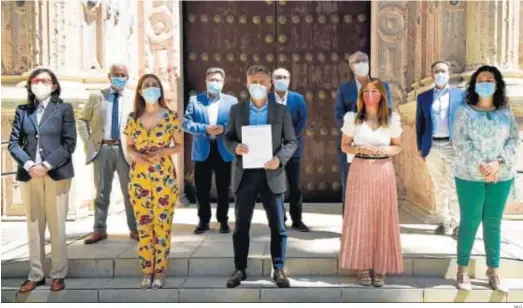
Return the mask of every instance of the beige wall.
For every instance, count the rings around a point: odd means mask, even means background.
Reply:
[[[104,1],[26,1],[22,6],[12,1],[2,1],[2,116],[4,128],[14,107],[23,101],[24,93],[20,87],[27,73],[37,65],[49,66],[57,72],[64,87],[64,99],[75,102],[78,109],[84,103],[89,91],[107,86],[106,76],[109,65],[114,62],[123,62],[129,65],[131,77],[130,87],[134,86],[139,75],[148,72],[155,72],[160,76],[166,88],[171,107],[183,113],[183,81],[181,5],[178,0],[148,1],[108,0]],[[447,1],[373,1],[371,12],[371,40],[372,74],[390,82],[395,105],[399,108],[404,121],[403,151],[395,160],[402,206],[429,219],[434,212],[434,200],[426,168],[416,153],[414,123],[416,94],[424,91],[432,86],[429,76],[430,64],[439,58],[452,61],[454,74],[452,83],[462,87],[468,75],[468,67],[480,61],[511,66],[511,52],[519,56],[519,63],[522,63],[523,38],[516,34],[523,26],[520,20],[522,8],[513,1],[503,0],[485,4],[475,2],[459,1],[457,5],[452,5]],[[523,116],[523,94],[518,94],[516,85],[523,80],[519,71],[511,72],[515,111]],[[3,202],[18,204],[16,190],[7,185],[3,185]],[[78,208],[92,201],[92,191],[82,191],[76,196]],[[75,167],[82,172],[92,172],[80,163],[82,155],[78,150],[75,154]],[[486,47],[475,53],[475,42],[479,37]],[[508,211],[523,213],[523,206],[511,204]],[[475,25],[478,21],[489,23],[483,32]],[[178,174],[183,174],[183,156],[179,156]],[[2,169],[10,168],[8,159],[2,159]],[[506,27],[492,27],[496,21]],[[2,140],[6,139],[5,129],[2,129]],[[180,176],[180,183],[183,192],[183,178]],[[87,3],[96,3],[90,8]],[[17,211],[12,205],[13,213]]]

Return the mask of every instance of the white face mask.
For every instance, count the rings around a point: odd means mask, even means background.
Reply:
[[[52,92],[52,85],[46,85],[42,83],[37,83],[39,84],[32,84],[31,86],[31,90],[35,97],[40,101],[44,100],[50,96]]]
[[[354,65],[354,72],[356,75],[357,76],[368,76],[369,72],[369,62],[361,62]]]

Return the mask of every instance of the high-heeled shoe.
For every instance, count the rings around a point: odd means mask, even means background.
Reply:
[[[457,273],[457,287],[459,290],[466,291],[471,291],[472,289],[470,278],[467,273],[463,272],[464,273]]]
[[[152,275],[144,275],[144,276],[141,283],[141,288],[143,289],[147,289],[151,288],[152,279]]]
[[[161,275],[156,275],[158,276],[155,276],[154,280],[153,280],[151,288],[154,289],[162,289],[165,284],[165,276]]]
[[[490,270],[487,270],[486,275],[488,279],[489,284],[494,290],[505,294],[509,291],[507,287],[502,283],[500,278],[498,274]]]

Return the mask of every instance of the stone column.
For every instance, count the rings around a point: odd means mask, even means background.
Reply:
[[[497,1],[470,1],[466,2],[467,14],[467,32],[466,49],[467,53],[466,66],[467,70],[473,70],[484,64],[494,65],[504,70],[518,70],[519,44],[520,1],[514,0],[499,0]]]
[[[520,28],[521,19],[520,0],[500,0],[498,1],[470,1],[466,3],[467,12],[466,47],[467,54],[466,63],[467,72],[463,74],[464,79],[469,79],[473,71],[482,65],[494,65],[500,69],[505,79],[510,104],[518,122],[523,139],[523,72],[519,66]],[[514,192],[510,197],[505,212],[505,218],[516,217],[523,219],[523,144],[519,150],[518,163],[517,167],[518,171]]]

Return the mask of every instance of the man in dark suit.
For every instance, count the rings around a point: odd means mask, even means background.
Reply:
[[[335,106],[335,119],[338,130],[343,126],[343,119],[345,114],[350,111],[353,112],[357,112],[357,101],[359,92],[361,88],[366,86],[369,80],[369,59],[368,55],[358,50],[349,57],[349,61],[351,69],[354,74],[354,78],[351,80],[341,84],[337,91]],[[340,131],[337,138],[337,142],[339,165],[340,180],[342,188],[342,208],[344,210],[346,189],[346,181],[352,157],[344,153],[341,149],[341,139],[342,135]],[[384,82],[389,107],[392,108],[392,99],[389,84]]]
[[[288,90],[290,79],[290,72],[284,68],[278,68],[273,72],[272,81],[274,85],[274,92],[270,93],[270,100],[274,99],[277,103],[286,105],[291,116],[294,129],[298,144],[297,148],[292,157],[285,166],[286,173],[289,184],[289,210],[292,221],[292,227],[297,230],[303,232],[308,232],[309,228],[302,222],[302,205],[303,199],[300,184],[300,175],[301,159],[303,152],[303,144],[302,135],[306,126],[307,118],[307,108],[305,100],[302,94]],[[284,220],[288,220],[286,214]]]
[[[435,232],[441,235],[457,235],[459,220],[459,207],[452,167],[455,154],[452,144],[454,129],[453,125],[455,114],[458,108],[465,104],[465,90],[449,87],[450,69],[450,63],[445,61],[436,61],[431,66],[432,74],[434,81],[434,88],[418,95],[417,100],[416,132],[417,140],[417,146],[420,157],[425,161],[433,184],[436,202],[436,214],[439,224]]]
[[[223,142],[223,136],[228,119],[231,106],[238,102],[236,97],[221,93],[225,77],[224,69],[211,67],[207,71],[206,76],[207,92],[190,97],[186,110],[183,123],[184,131],[193,135],[192,142],[192,159],[195,163],[194,172],[198,209],[199,223],[193,233],[200,234],[210,230],[209,224],[211,217],[210,193],[212,182],[212,174],[214,170],[217,195],[217,201],[216,218],[220,224],[219,233],[230,233],[228,223],[229,193],[231,174],[231,162],[234,156],[227,151]]]
[[[227,287],[232,288],[237,287],[247,277],[246,272],[250,238],[249,231],[254,210],[256,197],[260,195],[268,220],[271,231],[271,254],[274,272],[273,277],[278,287],[290,287],[289,281],[283,270],[285,261],[287,236],[283,215],[283,194],[286,188],[285,166],[292,156],[297,146],[296,139],[291,117],[285,105],[278,104],[267,97],[271,86],[271,77],[270,72],[266,67],[259,65],[254,65],[247,70],[247,85],[251,97],[250,102],[243,102],[232,106],[224,140],[227,148],[230,152],[235,154],[232,171],[232,187],[236,197],[236,221],[233,235],[234,257],[236,269],[227,283]],[[265,164],[264,168],[244,170],[242,156],[248,154],[249,150],[247,146],[242,143],[242,127],[252,125],[267,125],[271,125],[273,158]]]

